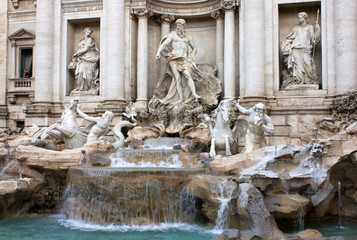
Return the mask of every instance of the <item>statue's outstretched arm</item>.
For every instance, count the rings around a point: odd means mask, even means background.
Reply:
[[[81,111],[79,107],[77,107],[77,112],[79,116],[88,121],[95,123],[97,123],[97,121],[95,117],[91,117]]]
[[[240,113],[244,114],[245,115],[249,115],[251,113],[250,109],[248,110],[243,107],[237,103],[235,105]]]

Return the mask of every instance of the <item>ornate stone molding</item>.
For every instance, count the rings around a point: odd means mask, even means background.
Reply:
[[[18,23],[31,22],[35,22],[36,20],[36,10],[26,10],[24,11],[19,11],[9,12],[8,15],[8,19],[9,23]]]
[[[103,0],[81,0],[83,1],[77,0],[62,0],[61,4],[62,6],[62,12],[64,13],[79,12],[96,11],[103,10]]]
[[[146,17],[146,18],[151,16],[153,15],[152,11],[149,11],[148,8],[144,8],[140,7],[142,8],[136,8],[132,9],[133,14],[137,16],[139,18]]]
[[[210,15],[211,12],[220,8],[220,4],[221,0],[194,0],[196,1],[188,0],[182,0],[178,1],[170,0],[147,0],[146,2],[147,8],[155,13],[160,14],[167,14],[183,16],[191,16]],[[143,1],[141,0],[132,0],[135,1]]]
[[[217,19],[223,19],[224,17],[224,11],[221,10],[223,9],[219,9],[211,12],[211,17]]]
[[[163,23],[164,22],[169,24],[173,21],[175,20],[175,16],[173,15],[165,14],[160,15],[157,19],[158,24],[159,23]]]
[[[237,0],[223,0],[221,3],[221,7],[225,10],[232,10],[236,9],[239,5],[239,1]]]
[[[19,0],[11,0],[13,6],[16,10],[19,6]]]

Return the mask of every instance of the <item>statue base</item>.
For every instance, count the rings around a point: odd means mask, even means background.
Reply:
[[[70,96],[77,96],[92,95],[99,95],[99,89],[93,89],[91,90],[85,91],[73,90],[70,94]]]
[[[319,84],[293,84],[288,86],[283,90],[318,90],[319,88]]]

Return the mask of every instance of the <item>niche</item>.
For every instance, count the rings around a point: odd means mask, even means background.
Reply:
[[[283,4],[279,4],[279,62],[280,90],[292,90],[296,89],[305,90],[309,89],[314,90],[322,88],[322,74],[321,43],[321,15],[321,6],[320,2],[304,2],[306,3]],[[317,20],[320,27],[320,36],[316,30],[315,24]],[[305,19],[298,19],[302,16]],[[307,15],[300,13],[305,12]],[[314,38],[318,40],[313,41]]]
[[[99,85],[100,87],[99,78],[100,74],[99,70],[100,58],[97,62],[97,78],[93,78],[97,79],[85,87],[82,87],[76,91],[77,86],[75,76],[76,69],[76,65],[79,61],[73,57],[77,50],[80,49],[83,44],[82,40],[85,38],[85,34],[84,29],[89,28],[93,31],[90,35],[96,45],[91,47],[93,52],[92,56],[89,57],[92,62],[94,55],[100,56],[100,18],[92,18],[90,19],[84,19],[68,20],[67,24],[67,37],[66,70],[66,96],[73,95],[99,95]],[[89,74],[94,74],[90,70]]]

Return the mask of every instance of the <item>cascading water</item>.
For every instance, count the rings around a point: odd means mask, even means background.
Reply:
[[[228,227],[229,202],[230,202],[237,187],[236,185],[227,184],[228,180],[224,178],[223,178],[221,179],[220,179],[215,182],[210,183],[210,185],[213,195],[214,193],[217,199],[218,199],[220,204],[218,209],[216,221],[215,230],[220,230],[224,229]]]
[[[155,168],[175,168],[200,167],[200,165],[196,158],[188,154],[178,150],[120,150],[111,156],[111,167],[118,168]]]
[[[342,203],[341,188],[341,182],[338,182],[338,204],[337,208],[338,212],[338,229],[344,228],[342,226],[342,212],[341,214],[342,207]]]
[[[81,220],[87,222],[101,224],[144,225],[149,225],[163,223],[178,223],[183,222],[188,223],[196,221],[196,209],[195,202],[192,195],[185,188],[186,183],[190,176],[200,173],[203,170],[193,169],[143,169],[133,168],[129,169],[99,168],[83,168],[78,167],[71,168],[68,174],[68,186],[65,193],[65,199],[64,210],[68,219]]]
[[[305,214],[304,206],[300,206],[298,210],[298,216],[299,228],[299,232],[305,231],[304,230],[304,212]]]

